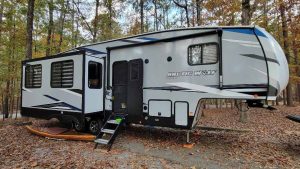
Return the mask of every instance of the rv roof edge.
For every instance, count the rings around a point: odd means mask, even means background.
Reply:
[[[124,39],[128,39],[136,37],[150,35],[162,32],[162,33],[167,32],[179,31],[188,30],[192,30],[209,29],[226,28],[236,28],[247,29],[252,28],[256,25],[240,25],[238,26],[202,26],[196,27],[182,28],[170,29],[161,31],[157,31],[145,33],[140,34],[131,36],[128,36],[123,38],[119,38],[111,40],[104,41],[100,42],[92,43],[81,46],[81,47],[85,47],[95,45],[106,43],[112,42]]]
[[[65,53],[62,53],[58,54],[45,57],[35,58],[27,60],[23,60],[22,63],[23,64],[27,64],[25,63],[31,62],[43,60],[58,58],[62,57],[75,55],[79,54],[83,54],[86,52],[83,50],[79,50],[77,51]]]
[[[173,37],[162,39],[152,41],[144,42],[133,44],[123,45],[111,47],[109,47],[109,50],[113,50],[118,49],[132,47],[139,46],[148,45],[161,42],[168,42],[173,41],[186,39],[195,37],[207,35],[216,34],[219,32],[219,29],[214,29],[216,30],[210,31],[197,33],[184,35],[180,36]]]

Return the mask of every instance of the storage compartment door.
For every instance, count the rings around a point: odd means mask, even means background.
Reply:
[[[172,109],[172,102],[168,100],[150,100],[149,103],[149,114],[150,116],[165,117],[171,117]]]
[[[186,102],[175,102],[174,106],[175,110],[175,124],[178,125],[183,126],[187,126],[188,124],[188,103]]]

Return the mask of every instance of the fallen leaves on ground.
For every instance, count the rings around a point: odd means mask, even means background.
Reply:
[[[296,107],[278,107],[278,110],[272,111],[256,108],[249,109],[249,121],[246,123],[239,122],[239,116],[237,110],[228,108],[224,109],[209,109],[205,110],[205,116],[200,120],[198,125],[212,127],[218,127],[236,129],[249,129],[249,132],[235,132],[194,130],[191,135],[191,142],[195,144],[192,149],[182,148],[185,141],[185,131],[179,130],[174,130],[156,129],[140,127],[130,127],[121,132],[116,141],[111,152],[107,152],[104,147],[93,150],[94,144],[90,142],[72,141],[64,141],[52,140],[36,136],[29,133],[22,126],[14,125],[15,120],[7,120],[0,122],[0,168],[197,168],[200,166],[207,168],[215,168],[216,166],[223,166],[220,168],[232,168],[238,166],[242,166],[242,168],[255,168],[259,167],[276,168],[296,168],[300,166],[300,124],[286,119],[285,116],[291,114],[300,114],[300,106]],[[42,130],[48,127],[57,127],[61,125],[55,120],[50,121],[30,119],[34,122],[32,125]],[[22,123],[22,118],[16,121]],[[131,144],[136,147],[127,146]]]

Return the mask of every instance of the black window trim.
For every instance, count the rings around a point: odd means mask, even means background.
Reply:
[[[25,66],[25,72],[24,70],[25,74],[24,76],[25,78],[24,77],[25,84],[25,88],[30,88],[34,89],[35,88],[41,88],[42,86],[42,76],[43,78],[42,73],[42,64],[35,64],[29,65],[29,64]],[[34,86],[28,87],[28,84],[26,82],[26,76],[27,78],[26,73],[26,67],[30,66],[29,67],[41,66],[41,78],[40,82],[41,80],[41,85],[38,87],[32,87]]]
[[[188,65],[193,66],[204,65],[208,65],[217,64],[219,61],[219,56],[220,58],[219,51],[220,53],[219,48],[219,43],[215,42],[209,42],[205,43],[201,43],[189,45],[187,49],[187,59]],[[204,45],[208,45],[209,44],[215,44],[217,47],[217,58],[216,62],[206,63],[195,64],[191,64],[189,60],[189,48],[194,46],[198,46],[200,45],[202,49],[203,44]],[[203,51],[201,48],[201,57],[203,57]]]
[[[50,84],[51,88],[73,88],[74,82],[74,60],[72,59],[67,59],[69,60],[56,61],[51,63],[50,74]],[[71,86],[63,87],[64,86],[57,87],[53,87],[52,82],[52,66],[54,63],[67,62],[68,61],[72,61],[72,67],[73,65],[72,74],[72,85]]]
[[[88,84],[89,89],[102,89],[103,84],[102,80],[103,82],[103,67],[102,63],[95,61],[90,60],[88,63],[88,70],[89,68],[89,66],[91,62],[95,63],[100,64],[101,72],[100,72],[101,74],[100,81],[101,79],[100,83],[101,81],[100,86],[99,88],[91,88]],[[88,82],[89,80],[89,71],[88,72]]]

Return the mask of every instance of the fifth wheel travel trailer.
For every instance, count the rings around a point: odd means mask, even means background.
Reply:
[[[255,26],[232,26],[228,27],[200,27],[169,30],[143,34],[135,36],[96,43],[75,48],[69,51],[52,56],[22,61],[22,71],[21,112],[22,116],[32,117],[45,119],[56,118],[63,122],[68,121],[73,123],[75,129],[81,131],[88,128],[92,133],[98,133],[96,142],[104,144],[112,143],[121,122],[163,127],[187,129],[193,129],[197,123],[201,99],[218,98],[223,99],[227,98],[244,100],[251,105],[267,100],[274,100],[287,85],[289,74],[288,65],[283,50],[275,39],[262,28]]]

